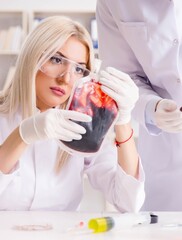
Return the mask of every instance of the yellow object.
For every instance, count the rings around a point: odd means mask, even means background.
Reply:
[[[109,217],[104,217],[102,218],[97,218],[89,220],[88,224],[88,228],[93,230],[94,233],[105,232],[113,228],[114,226],[114,222],[113,218]]]

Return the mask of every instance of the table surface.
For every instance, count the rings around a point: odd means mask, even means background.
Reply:
[[[146,224],[122,226],[118,229],[114,228],[109,231],[101,233],[91,233],[90,230],[86,230],[88,222],[91,219],[105,216],[122,217],[123,215],[116,213],[95,213],[73,212],[60,212],[30,211],[0,211],[0,239],[3,240],[69,240],[103,240],[107,239],[118,240],[124,239],[125,240],[131,239],[146,240],[156,239],[161,240],[182,240],[182,212],[155,212],[158,216],[158,224]],[[128,215],[133,219],[132,218],[132,214]],[[43,229],[39,229],[39,227],[43,227]],[[28,230],[27,228],[34,228]]]

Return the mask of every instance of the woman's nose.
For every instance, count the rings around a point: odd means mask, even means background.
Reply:
[[[70,71],[67,71],[63,72],[58,78],[57,76],[57,81],[60,82],[64,82],[68,84],[70,83],[71,79],[71,72]]]

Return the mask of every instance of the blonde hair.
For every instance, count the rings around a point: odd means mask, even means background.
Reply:
[[[51,17],[48,17],[41,21],[37,27],[28,35],[22,47],[17,60],[16,65],[14,76],[8,87],[0,92],[0,113],[5,114],[11,117],[16,114],[17,111],[21,111],[22,117],[23,119],[31,116],[36,113],[36,92],[35,81],[37,72],[40,66],[48,60],[52,55],[56,53],[67,40],[72,36],[76,37],[80,41],[87,47],[88,51],[88,59],[87,68],[91,70],[93,69],[94,53],[90,36],[87,30],[81,24],[66,17],[62,16],[55,16]],[[62,151],[59,155],[63,161],[68,158],[68,154]],[[59,107],[61,108],[65,108],[66,103]]]

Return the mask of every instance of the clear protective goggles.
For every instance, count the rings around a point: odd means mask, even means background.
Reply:
[[[53,78],[59,78],[63,77],[66,73],[69,73],[71,78],[74,80],[77,80],[90,74],[90,71],[81,64],[79,64],[62,56],[58,53],[54,54],[49,60],[40,67],[40,71],[44,73],[46,75]]]

